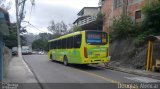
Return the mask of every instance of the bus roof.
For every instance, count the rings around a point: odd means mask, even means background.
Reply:
[[[76,32],[64,35],[65,36],[60,36],[60,37],[47,41],[50,42],[55,41],[61,39],[69,37],[80,34],[85,31],[79,31],[77,32]]]
[[[60,36],[60,37],[47,41],[50,42],[55,41],[61,39],[69,37],[80,34],[83,32],[90,31],[98,32],[102,32],[103,31],[93,30],[87,30],[83,31],[79,31],[67,34],[63,36]]]

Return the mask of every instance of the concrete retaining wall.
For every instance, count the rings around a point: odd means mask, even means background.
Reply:
[[[7,71],[6,71],[9,64],[11,60],[12,56],[11,50],[9,48],[5,47],[3,49],[3,72],[4,70],[3,74],[4,72],[3,77],[4,75],[4,78],[7,73]]]

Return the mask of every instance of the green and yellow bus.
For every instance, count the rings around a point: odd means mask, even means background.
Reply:
[[[56,60],[57,61],[63,62],[65,66],[66,65],[70,63],[73,64],[91,64],[106,63],[110,61],[109,52],[109,36],[107,33],[99,31],[79,31],[81,32],[76,32],[65,35],[55,39],[51,40],[48,41],[49,45],[49,47],[48,58],[52,61]]]

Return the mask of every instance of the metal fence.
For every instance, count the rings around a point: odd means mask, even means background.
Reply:
[[[89,17],[88,17],[78,22],[78,26],[81,26],[92,22],[96,20],[97,17],[95,16],[91,16]]]

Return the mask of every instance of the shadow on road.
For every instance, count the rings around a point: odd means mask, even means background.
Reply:
[[[103,70],[103,69],[91,66],[92,65],[77,65],[73,64],[75,65],[71,64],[73,65],[70,64],[69,66],[77,69],[86,70]]]
[[[83,64],[85,65],[81,64],[70,64],[66,67],[70,67],[82,70],[93,70],[91,71],[96,70],[104,70],[104,69],[91,66],[92,65],[87,65]],[[64,66],[62,62],[54,61],[53,62],[55,63],[62,64],[64,67],[65,65]]]

